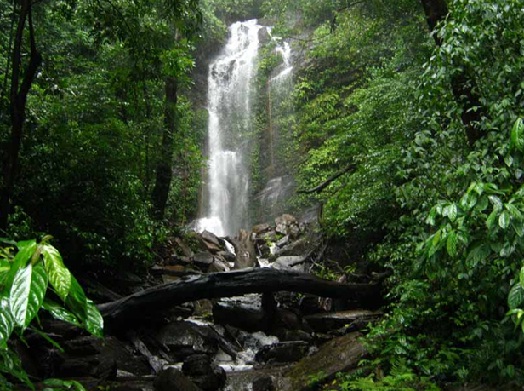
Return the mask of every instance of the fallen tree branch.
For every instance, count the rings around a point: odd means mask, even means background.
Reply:
[[[157,316],[171,307],[186,302],[209,298],[236,296],[251,293],[260,293],[280,291],[292,291],[312,294],[325,297],[333,297],[357,300],[368,300],[376,295],[379,290],[379,285],[357,284],[346,284],[320,279],[311,274],[268,268],[247,268],[236,271],[206,274],[198,276],[188,276],[174,282],[153,287],[115,301],[98,305],[104,318],[105,324],[110,330],[116,328],[125,327],[126,323],[142,319],[147,316]]]
[[[355,164],[351,164],[339,171],[330,177],[319,185],[311,189],[305,190],[299,190],[298,193],[303,194],[308,194],[319,193],[321,192],[328,186],[337,179],[348,172],[356,169],[356,165]]]

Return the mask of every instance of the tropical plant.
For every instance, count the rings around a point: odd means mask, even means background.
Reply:
[[[16,242],[3,240],[0,249],[0,386],[4,389],[14,389],[9,380],[15,379],[34,389],[33,384],[23,369],[20,360],[9,344],[10,338],[22,338],[25,331],[30,330],[43,336],[55,345],[53,341],[40,330],[37,322],[39,313],[43,309],[56,318],[80,327],[97,336],[103,336],[103,318],[94,303],[88,299],[77,280],[65,266],[59,251],[49,243],[50,237],[44,237],[39,244],[35,239]],[[61,383],[57,379],[48,383],[49,387]],[[77,382],[70,382],[69,386],[81,389]]]

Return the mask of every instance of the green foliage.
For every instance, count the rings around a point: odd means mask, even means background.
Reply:
[[[355,390],[360,391],[374,390],[379,391],[438,391],[441,389],[426,377],[419,377],[409,370],[402,368],[395,368],[391,375],[385,376],[378,374],[371,374],[364,377],[360,373],[352,374],[338,373],[336,380],[331,384],[337,387],[336,390],[343,391]],[[333,390],[329,385],[323,389]]]
[[[11,349],[8,343],[13,334],[20,338],[38,316],[40,310],[45,309],[55,318],[68,322],[83,328],[97,336],[102,336],[103,330],[103,319],[94,303],[87,298],[82,288],[64,264],[61,256],[57,249],[48,243],[48,238],[44,238],[40,244],[33,240],[21,241],[17,243],[5,241],[0,256],[0,384],[8,389],[12,389],[4,375],[11,376],[26,384],[30,388],[35,389],[21,366],[20,360]],[[46,386],[67,389],[84,390],[78,382],[65,382],[54,379],[47,382]],[[60,300],[60,305],[49,298],[48,292],[53,292]]]
[[[524,113],[520,101],[522,59],[520,55],[521,45],[516,37],[522,33],[522,14],[517,11],[523,4],[519,2],[494,1],[471,2],[450,1],[450,16],[436,31],[443,43],[430,58],[421,80],[418,99],[421,127],[415,134],[412,143],[403,149],[403,159],[397,171],[401,180],[395,194],[404,212],[386,244],[375,254],[389,257],[387,264],[394,270],[391,312],[380,325],[373,328],[369,341],[370,348],[381,355],[380,365],[388,369],[401,363],[423,375],[439,375],[442,379],[454,381],[522,381],[522,336],[513,329],[509,317],[519,326],[520,292],[522,217],[523,209],[521,183],[522,171],[521,118]],[[473,145],[468,145],[463,120],[464,101],[455,97],[450,88],[460,74],[479,97],[482,107],[472,108],[484,112],[478,125],[482,132],[481,138]]]
[[[189,75],[194,65],[194,43],[203,17],[197,2],[192,0],[152,2],[77,2],[53,1],[33,6],[38,47],[45,59],[28,97],[28,119],[20,159],[21,168],[17,180],[13,202],[16,206],[6,234],[18,238],[32,236],[42,232],[52,232],[63,252],[80,261],[70,266],[75,269],[96,267],[111,268],[134,267],[139,270],[150,264],[153,256],[151,249],[162,228],[150,217],[150,196],[164,125],[164,77],[177,77],[182,95],[191,85]],[[180,152],[173,168],[184,173],[184,177],[172,186],[171,199],[178,201],[172,204],[174,224],[185,224],[193,215],[197,191],[194,183],[199,180],[202,159],[199,149],[202,132],[192,121],[192,108],[181,95],[178,111],[181,127],[176,147]],[[1,66],[9,70],[9,41],[7,33],[0,49]],[[0,13],[0,23],[8,33],[10,22],[10,12]],[[0,146],[6,139],[9,128],[0,125]],[[7,124],[9,119],[2,116],[2,124]],[[2,98],[9,92],[2,89]],[[0,113],[9,113],[6,106]]]
[[[383,321],[372,327],[366,343],[377,359],[371,363],[387,375],[351,380],[344,389],[417,389],[416,381],[424,379],[431,390],[431,381],[523,381],[522,362],[524,299],[522,237],[523,233],[522,165],[523,131],[522,76],[523,72],[522,39],[524,21],[522,0],[448,1],[449,15],[438,26],[432,41],[419,2],[395,2],[370,1],[363,4],[312,2],[307,1],[266,1],[263,7],[274,15],[298,13],[295,27],[302,23],[315,30],[301,45],[309,50],[294,87],[296,156],[300,156],[298,185],[305,191],[326,183],[320,192],[302,199],[306,202],[313,200],[323,203],[323,228],[333,239],[347,243],[351,256],[358,260],[371,260],[394,271],[389,283],[390,311]],[[471,142],[465,122],[470,113],[480,113],[473,126],[481,131],[477,141]],[[479,100],[472,101],[469,92]]]

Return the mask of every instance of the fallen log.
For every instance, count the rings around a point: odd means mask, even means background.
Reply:
[[[321,279],[311,274],[268,268],[248,268],[229,272],[213,273],[194,276],[187,276],[173,282],[149,288],[118,300],[98,305],[104,319],[106,327],[110,329],[118,328],[128,322],[142,319],[147,316],[157,314],[174,306],[186,302],[209,298],[236,296],[251,293],[261,293],[281,291],[289,291],[313,294],[318,296],[367,301],[376,297],[379,291],[379,285],[340,283]]]

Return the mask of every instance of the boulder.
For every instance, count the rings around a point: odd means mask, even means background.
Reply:
[[[272,263],[271,267],[278,270],[290,270],[300,272],[307,272],[306,257],[304,256],[281,256],[276,259],[274,263]]]
[[[224,369],[214,364],[209,356],[204,354],[196,354],[185,358],[182,368],[183,373],[187,376],[201,389],[205,391],[216,391],[221,389],[225,386],[226,380],[226,375]]]
[[[257,353],[255,357],[256,361],[268,364],[280,364],[293,362],[297,361],[306,356],[309,350],[309,344],[302,341],[296,341],[292,342],[281,342],[262,347]]]
[[[219,347],[219,337],[215,331],[208,326],[195,324],[187,321],[176,321],[165,326],[156,333],[155,338],[159,345],[165,349],[174,362],[180,361],[191,355],[198,354],[217,354]]]
[[[298,223],[297,219],[293,216],[288,214],[284,214],[275,218],[276,232],[281,234],[286,235],[290,232],[290,228],[295,225],[298,229]]]
[[[180,371],[172,367],[167,369],[160,372],[154,382],[154,387],[155,391],[200,391],[201,389]]]
[[[216,247],[220,247],[220,241],[216,235],[205,230],[201,233],[201,238],[206,242],[215,245]]]
[[[253,391],[276,391],[275,379],[271,376],[267,375],[266,376],[262,376],[258,378],[253,381]]]
[[[270,231],[271,227],[267,223],[263,223],[261,224],[256,225],[252,228],[252,232],[257,236],[266,232]]]
[[[197,266],[202,267],[207,267],[214,262],[214,255],[208,252],[199,252],[194,255],[193,260],[193,261]]]

